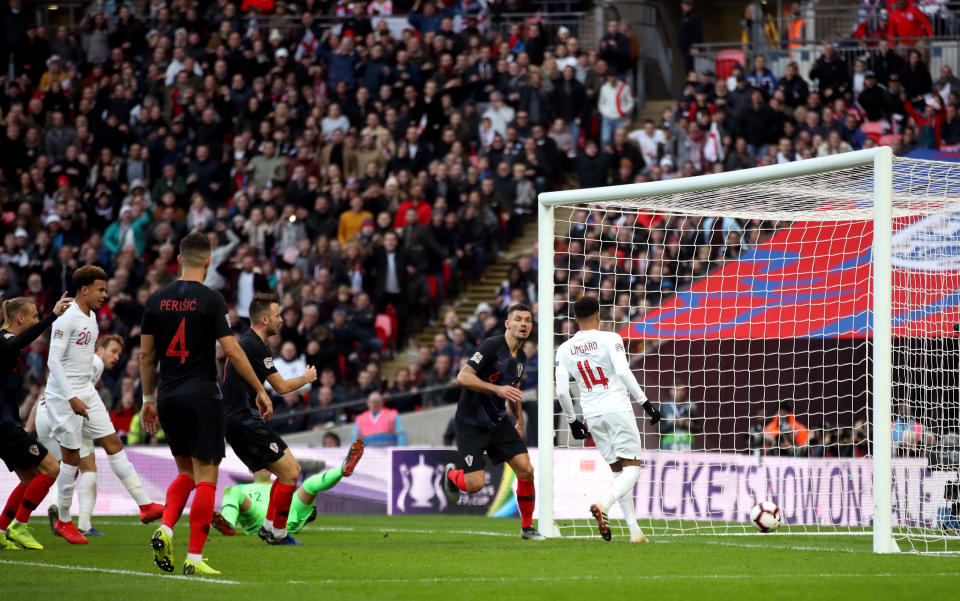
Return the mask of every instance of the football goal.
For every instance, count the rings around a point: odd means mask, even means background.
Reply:
[[[893,157],[889,148],[874,149],[725,173],[628,185],[550,192],[539,195],[538,291],[538,514],[540,531],[548,536],[596,536],[588,508],[610,487],[612,473],[590,441],[573,440],[556,400],[554,350],[576,331],[572,303],[581,295],[597,296],[602,329],[618,332],[624,339],[633,372],[664,418],[654,426],[636,404],[635,413],[644,443],[642,475],[633,492],[637,517],[648,536],[756,534],[748,514],[756,502],[769,501],[781,508],[783,524],[778,532],[872,535],[874,552],[960,553],[960,418],[958,320],[960,297],[960,164]],[[610,509],[615,531],[625,532],[618,507]]]

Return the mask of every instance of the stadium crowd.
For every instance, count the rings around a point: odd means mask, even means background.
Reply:
[[[0,103],[0,203],[3,209],[3,251],[0,255],[0,297],[30,296],[45,314],[81,265],[98,264],[109,273],[109,302],[99,313],[101,332],[124,335],[129,353],[103,381],[118,427],[134,443],[146,439],[139,425],[138,334],[145,298],[177,275],[177,243],[190,231],[206,232],[215,251],[206,283],[226,295],[236,330],[247,326],[247,305],[255,292],[272,289],[282,294],[285,327],[273,344],[278,370],[292,374],[311,363],[322,373],[317,383],[277,400],[277,429],[286,432],[346,421],[381,395],[401,411],[456,399],[450,392],[429,388],[450,384],[470,348],[497,326],[510,299],[534,300],[530,261],[521,261],[503,297],[478,313],[479,326],[467,332],[438,311],[467,281],[477,279],[531,218],[536,192],[564,183],[574,153],[571,129],[586,121],[599,136],[598,98],[604,85],[624,88],[615,78],[605,78],[604,60],[581,49],[568,28],[547,28],[541,18],[509,18],[530,3],[505,3],[500,29],[492,28],[484,2],[234,2],[230,0],[92,2],[80,23],[49,30],[37,24],[22,0],[11,0],[3,4],[0,64],[12,66]],[[449,337],[419,351],[417,362],[388,384],[380,377],[379,360],[407,347],[411,333],[442,319]],[[32,404],[43,381],[45,341],[31,347]],[[620,65],[630,61],[619,31],[608,55]],[[557,97],[573,97],[561,116],[552,109]]]
[[[9,0],[3,10],[0,64],[12,63],[14,77],[0,77],[0,204],[3,210],[0,299],[29,295],[45,314],[79,265],[96,264],[108,270],[110,299],[99,314],[102,332],[124,335],[128,355],[104,379],[105,400],[130,443],[147,441],[139,426],[138,335],[144,302],[151,292],[177,276],[177,242],[190,231],[206,232],[215,250],[206,283],[225,294],[239,331],[253,293],[270,289],[281,294],[285,328],[271,344],[279,372],[297,376],[308,363],[320,371],[319,382],[277,400],[276,428],[282,433],[346,422],[368,407],[403,411],[457,401],[448,386],[479,340],[497,330],[509,302],[536,303],[536,257],[521,257],[497,298],[477,307],[475,323],[465,328],[444,302],[477,277],[533,218],[536,193],[552,188],[661,180],[826,155],[886,143],[899,152],[958,144],[960,82],[947,66],[934,78],[916,47],[897,46],[875,31],[864,39],[864,59],[847,66],[828,43],[812,72],[772,74],[761,54],[720,80],[711,72],[690,72],[674,107],[657,122],[635,123],[631,68],[637,63],[637,38],[624,23],[609,21],[596,48],[583,48],[571,28],[548,26],[540,16],[511,18],[511,11],[530,11],[535,3],[505,2],[495,22],[485,2],[385,1],[161,0],[92,2],[81,23],[49,30],[36,24],[21,0]],[[622,324],[758,241],[765,224],[725,219],[641,215],[627,228],[624,215],[583,210],[570,216],[569,237],[558,239],[554,302],[558,336],[572,328],[567,300],[585,290],[597,290],[606,320]],[[412,333],[434,322],[445,330],[389,383],[380,374],[380,360],[407,347]],[[682,41],[703,39],[694,3],[683,1]],[[45,342],[30,347],[33,399],[43,378]]]

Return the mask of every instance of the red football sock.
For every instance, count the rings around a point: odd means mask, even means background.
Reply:
[[[518,506],[521,516],[521,526],[524,528],[532,526],[532,519],[535,502],[535,495],[534,482],[531,480],[518,479],[518,483],[516,495]]]
[[[165,506],[162,518],[162,524],[172,529],[179,519],[182,513],[190,494],[193,490],[195,486],[193,478],[184,474],[179,474],[168,488],[165,502]]]
[[[269,502],[266,515],[265,520],[273,524],[276,519],[276,505],[273,500],[276,494],[279,483],[278,479],[274,479],[270,491],[269,498]]]
[[[287,485],[280,483],[275,483],[275,491],[271,498],[268,510],[268,515],[273,508],[274,515],[273,524],[277,530],[286,528],[291,503],[296,489],[296,485]]]
[[[18,522],[27,523],[33,510],[43,501],[52,485],[55,483],[55,479],[45,474],[37,474],[26,487],[21,505],[16,514],[15,518]]]
[[[23,499],[26,487],[22,482],[11,493],[0,517],[0,530],[6,530],[13,519],[14,519]]]
[[[190,535],[188,553],[193,554],[200,554],[207,539],[213,515],[216,492],[216,485],[210,482],[201,482],[196,485],[196,490],[190,512]]]
[[[455,484],[460,490],[466,492],[467,490],[465,482],[465,474],[464,470],[460,469],[456,469],[450,471],[448,475],[449,480]]]

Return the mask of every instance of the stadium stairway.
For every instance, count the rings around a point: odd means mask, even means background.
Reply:
[[[652,100],[648,99],[645,104],[642,111],[639,115],[635,124],[636,128],[640,128],[646,119],[652,119],[658,128],[663,119],[662,115],[664,111],[674,107],[676,102],[672,100]]]
[[[383,362],[381,366],[381,378],[392,383],[397,372],[417,359],[417,347],[424,345],[432,348],[434,335],[443,331],[442,318],[448,308],[454,309],[457,313],[461,325],[466,326],[472,323],[476,307],[481,301],[496,306],[498,292],[508,276],[508,272],[520,257],[531,253],[537,242],[537,229],[534,221],[525,225],[523,234],[514,240],[508,248],[500,253],[497,261],[487,267],[481,280],[472,283],[456,297],[451,299],[440,309],[438,321],[412,336],[413,347],[397,351],[391,359]]]

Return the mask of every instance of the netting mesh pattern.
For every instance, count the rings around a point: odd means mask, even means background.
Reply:
[[[571,303],[583,293],[599,297],[602,328],[623,335],[636,377],[665,417],[656,427],[647,424],[641,407],[634,406],[645,447],[642,475],[633,493],[640,525],[653,535],[754,532],[748,516],[753,503],[768,499],[781,506],[785,531],[839,533],[869,532],[872,525],[872,309],[873,167],[859,167],[828,173],[697,192],[555,207],[554,218],[554,349],[576,331]],[[960,416],[957,391],[958,348],[955,328],[960,290],[960,214],[960,164],[895,159],[893,181],[894,247],[893,317],[893,524],[902,550],[939,551],[955,549],[958,508],[949,484],[958,480]],[[563,535],[593,535],[587,507],[604,495],[613,480],[599,453],[570,437],[556,406],[554,514]]]

